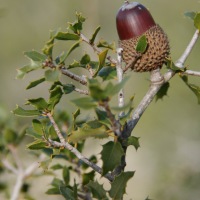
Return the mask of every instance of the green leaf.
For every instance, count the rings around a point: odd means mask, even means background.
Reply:
[[[79,40],[78,42],[74,43],[70,49],[69,48],[68,52],[64,53],[60,56],[60,60],[59,64],[60,64],[64,63],[67,58],[71,53],[71,52],[77,48],[78,46],[79,48],[80,42]]]
[[[96,108],[95,111],[97,115],[99,122],[109,127],[110,128],[111,128],[111,124],[109,119],[107,115],[107,112],[103,110],[101,110],[98,108]]]
[[[33,50],[34,51],[30,51],[24,52],[24,55],[31,59],[31,60],[40,62],[44,62],[47,58],[47,56],[38,52]]]
[[[103,51],[98,55],[99,63],[98,67],[94,76],[96,76],[100,70],[104,67],[106,58],[107,57],[108,49],[106,49]]]
[[[117,79],[117,75],[116,68],[111,66],[105,66],[107,67],[103,67],[98,73],[98,77],[99,75],[104,81],[107,80],[113,79]]]
[[[32,126],[34,131],[40,135],[43,135],[43,127],[42,123],[38,120],[37,119],[33,119],[32,122]]]
[[[27,145],[27,148],[31,150],[38,150],[46,148],[47,146],[46,142],[42,141],[44,140],[39,140],[39,139]]]
[[[196,95],[198,102],[199,105],[200,103],[200,87],[193,84],[190,84],[188,80],[188,77],[184,75],[185,76],[181,76],[182,79],[192,92]]]
[[[50,169],[54,170],[58,170],[63,169],[63,166],[60,164],[56,164],[50,167],[52,168]]]
[[[130,145],[134,146],[136,150],[140,147],[139,140],[139,138],[134,136],[130,136],[128,139],[128,144],[126,145],[130,146]]]
[[[196,12],[185,12],[184,14],[185,16],[190,18],[190,19],[194,20],[195,16],[196,16]]]
[[[139,39],[136,46],[136,51],[140,53],[144,53],[146,51],[148,43],[147,44],[147,39],[145,35],[142,35]]]
[[[87,54],[85,54],[81,59],[80,64],[83,65],[87,65],[90,61],[90,56]]]
[[[104,100],[107,99],[108,96],[107,95],[105,91],[101,86],[101,85],[97,79],[88,79],[88,85],[90,92],[91,97],[95,100],[98,101]]]
[[[113,42],[114,43],[109,43],[106,41],[102,39],[98,42],[97,47],[101,47],[113,50],[115,50],[115,43]]]
[[[172,58],[166,58],[166,62],[167,68],[172,70],[176,72],[183,72],[187,69],[185,68],[183,68],[177,67],[171,59]]]
[[[121,160],[121,158],[124,154],[124,152],[119,142],[115,142],[109,141],[109,142],[103,145],[103,148],[101,152],[101,157],[103,162],[103,166],[102,168],[103,172],[102,175],[104,175],[108,173],[108,172],[113,170],[114,168],[120,164]]]
[[[45,78],[41,78],[39,79],[34,81],[29,83],[29,84],[26,89],[27,89],[27,90],[32,88],[36,86],[45,81]]]
[[[105,89],[105,92],[108,97],[111,97],[118,93],[124,86],[126,83],[128,79],[128,77],[127,77],[125,78],[121,81],[121,82],[114,85],[111,83],[108,84]]]
[[[16,139],[17,141],[17,136],[18,136],[16,132],[13,130],[9,128],[7,128],[3,130],[3,137],[6,143],[10,144],[11,143],[15,143]]]
[[[163,99],[164,96],[167,96],[167,93],[170,86],[169,82],[166,82],[166,84],[165,82],[157,93],[156,96],[156,101],[160,99]]]
[[[59,32],[55,35],[55,39],[60,40],[79,40],[80,38],[81,37],[76,34],[71,33],[67,32]]]
[[[55,82],[59,80],[59,78],[60,72],[57,70],[46,70],[45,73],[45,77],[46,81],[53,82]]]
[[[47,107],[51,110],[54,109],[54,108],[59,102],[63,94],[62,89],[61,90],[60,86],[56,86],[53,90],[50,91],[49,106]]]
[[[12,111],[14,114],[22,117],[32,117],[41,115],[41,112],[37,110],[25,110],[17,105],[16,109]]]
[[[79,67],[80,67],[80,63],[78,61],[74,60],[72,64],[69,65],[68,69]]]
[[[122,172],[120,175],[115,178],[115,179],[111,184],[111,188],[109,192],[110,197],[116,200],[117,200],[121,199],[126,192],[126,186],[129,179],[133,177],[134,173],[135,172]]]
[[[194,25],[199,31],[200,29],[200,12],[198,12],[195,16],[194,21]]]
[[[103,187],[103,185],[100,185],[98,182],[94,181],[90,181],[86,186],[91,190],[93,197],[97,199],[108,200],[108,198],[106,194],[106,192]]]
[[[46,194],[51,195],[59,195],[60,193],[60,191],[58,187],[54,187],[49,189],[46,191]]]
[[[67,84],[63,85],[63,90],[65,94],[68,94],[74,91],[75,87],[73,84]]]
[[[52,159],[51,158],[46,160],[45,160],[41,162],[40,161],[40,166],[44,171],[44,172],[48,170],[50,163],[51,165]]]
[[[75,200],[74,195],[74,194],[73,190],[68,187],[62,186],[63,187],[59,187],[60,191],[60,193],[61,193],[63,197],[65,197],[66,200]]]
[[[38,134],[37,131],[36,133],[32,127],[30,127],[26,129],[26,135],[27,135],[34,138],[35,139],[42,139],[43,138],[41,134]]]
[[[102,27],[98,26],[92,36],[90,40],[89,39],[91,45],[92,44],[93,44],[97,35],[101,28]]]
[[[26,104],[26,105],[30,105],[34,106],[37,110],[45,110],[48,106],[48,104],[44,98],[39,98],[35,99],[28,99],[27,103]]]
[[[70,179],[70,175],[69,168],[65,166],[64,168],[63,166],[63,170],[62,174],[65,185],[69,185]]]
[[[19,79],[25,78],[24,77],[25,75],[30,72],[36,70],[40,68],[42,68],[42,63],[40,62],[38,62],[31,60],[29,65],[27,65],[19,69],[17,69],[17,74],[16,78]]]
[[[73,103],[78,107],[84,109],[90,109],[96,107],[98,104],[90,97],[84,97],[80,98],[71,100],[72,104]]]
[[[105,131],[107,130],[105,126],[98,122],[99,121],[94,120],[83,124],[82,127],[78,127],[78,129],[74,131],[73,130],[68,138],[69,141],[73,143],[76,143],[90,137],[99,138],[101,139],[102,138],[108,137],[108,133]]]
[[[45,55],[52,57],[53,50],[54,44],[54,39],[55,35],[59,32],[54,30],[52,31],[50,31],[50,38],[46,43],[42,50]]]
[[[96,171],[90,171],[92,172],[82,174],[82,183],[83,185],[87,185],[91,180],[94,180],[95,172]]]
[[[79,34],[82,29],[83,21],[84,23],[85,19],[81,14],[82,13],[76,13],[76,21],[73,23],[69,23],[69,27],[74,33],[78,33]]]
[[[52,186],[57,187],[64,186],[64,182],[61,180],[57,178],[54,178],[52,182],[51,183]]]

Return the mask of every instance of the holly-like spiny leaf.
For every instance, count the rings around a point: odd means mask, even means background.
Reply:
[[[43,62],[47,59],[47,56],[38,52],[34,50],[32,51],[30,51],[24,52],[24,55],[28,57],[30,59],[34,61]]]
[[[101,47],[113,50],[115,50],[115,43],[113,42],[114,43],[109,43],[106,41],[102,39],[98,42],[97,47]]]
[[[198,104],[200,104],[200,87],[193,84],[190,84],[188,80],[188,76],[184,75],[185,76],[181,76],[182,79],[185,83],[196,96],[198,101]]]
[[[108,172],[113,170],[114,168],[120,164],[121,160],[121,158],[124,154],[124,152],[119,142],[115,142],[109,141],[109,142],[103,145],[103,148],[101,152],[101,157],[103,162],[103,166],[102,168],[103,172],[102,175],[104,175],[108,173]]]
[[[31,150],[39,150],[43,149],[47,147],[47,143],[42,140],[39,139],[27,145],[27,148]]]
[[[95,100],[90,97],[83,97],[81,98],[71,100],[72,104],[73,103],[78,107],[84,109],[89,109],[94,108],[98,105],[97,102],[93,101]]]
[[[58,32],[55,36],[54,38],[58,40],[79,40],[80,38],[80,36],[79,35],[67,32]]]
[[[117,176],[111,184],[111,188],[109,192],[110,197],[117,200],[122,198],[123,196],[126,192],[126,188],[128,180],[133,177],[134,173],[135,172],[123,172],[118,176]]]
[[[92,36],[90,40],[89,39],[91,45],[92,44],[93,44],[97,35],[101,28],[102,27],[98,26]]]
[[[63,94],[63,92],[60,86],[56,86],[53,90],[50,91],[50,96],[48,104],[49,103],[48,109],[52,110],[59,102]]]
[[[98,77],[99,75],[105,82],[105,80],[116,79],[117,77],[117,75],[116,68],[111,66],[105,66],[107,67],[103,67],[98,73]]]
[[[135,147],[136,151],[140,146],[139,142],[139,138],[134,136],[130,136],[128,139],[127,144],[129,147],[130,145]]]
[[[82,184],[85,185],[89,183],[90,181],[94,180],[95,172],[96,171],[90,171],[92,172],[84,173],[82,175]]]
[[[45,80],[44,76],[43,78],[41,78],[32,82],[30,82],[26,89],[27,89],[27,90],[32,88],[36,86],[45,81]]]
[[[26,104],[26,105],[30,105],[34,106],[37,110],[41,110],[41,111],[45,110],[48,106],[48,104],[44,98],[39,98],[35,99],[28,99],[28,100]]]
[[[45,80],[51,82],[55,82],[59,80],[60,72],[59,71],[54,69],[52,70],[48,69],[50,70],[46,70],[45,73]]]
[[[170,86],[169,82],[166,82],[166,84],[165,82],[157,93],[156,96],[156,101],[160,99],[163,99],[164,96],[167,96],[167,93]]]
[[[26,110],[22,108],[17,105],[16,109],[12,111],[13,113],[13,114],[23,117],[33,117],[38,116],[42,114],[40,111],[36,110]]]
[[[108,133],[105,131],[107,131],[106,127],[97,121],[91,121],[84,124],[76,130],[72,131],[72,132],[68,138],[69,141],[75,143],[76,143],[90,137],[99,138],[101,139],[102,138],[108,137]]]
[[[90,181],[86,186],[91,190],[93,197],[97,199],[108,200],[108,198],[106,194],[106,189],[105,191],[102,184],[101,186],[98,182],[94,181]]]

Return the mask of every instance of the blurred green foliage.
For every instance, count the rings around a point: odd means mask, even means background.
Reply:
[[[144,115],[134,131],[140,138],[142,148],[135,153],[128,154],[128,169],[134,167],[136,171],[134,178],[131,182],[127,192],[132,194],[134,199],[143,199],[148,195],[154,199],[161,199],[165,200],[178,199],[186,200],[199,198],[200,184],[198,180],[200,169],[199,146],[200,138],[199,107],[195,96],[188,90],[180,79],[174,78],[170,83],[171,86],[167,95],[163,100],[151,105]],[[14,117],[8,112],[14,108],[16,103],[21,105],[26,97],[48,96],[47,90],[49,86],[48,84],[39,86],[35,89],[25,91],[26,86],[33,80],[41,78],[40,72],[37,72],[33,75],[26,77],[24,81],[15,80],[16,73],[16,69],[25,64],[26,60],[23,56],[23,52],[31,49],[35,49],[39,51],[49,36],[49,30],[61,27],[65,29],[67,22],[74,18],[74,13],[77,11],[83,12],[87,19],[85,30],[85,35],[91,35],[97,26],[101,25],[100,37],[117,43],[118,39],[115,27],[115,17],[116,13],[123,1],[114,2],[105,0],[97,1],[88,0],[80,1],[61,0],[57,1],[50,0],[36,1],[26,0],[15,1],[7,0],[0,0],[0,23],[1,27],[0,32],[1,43],[0,64],[0,89],[1,93],[0,102],[0,122],[6,121],[8,128],[16,128],[15,122],[10,119]],[[169,36],[172,54],[172,58],[175,60],[181,55],[188,42],[191,38],[195,29],[190,20],[183,16],[186,11],[200,11],[200,3],[196,0],[170,0],[166,1],[152,0],[153,1],[142,0],[140,2],[146,5],[150,10],[154,18],[163,28]],[[125,93],[127,98],[135,94],[134,104],[137,105],[147,90],[149,76],[147,73],[141,74],[136,74],[131,72],[131,78],[127,83],[131,86],[126,89]],[[187,63],[189,69],[200,70],[199,59],[200,46],[196,45]],[[75,51],[70,57],[72,61],[80,52],[84,52],[88,48],[84,45],[81,50]],[[72,106],[67,110],[64,100],[61,104],[60,109],[66,109],[69,113],[74,110]],[[199,85],[200,82],[198,78],[193,77],[189,81]],[[65,45],[61,45],[55,52],[55,54],[65,49]],[[40,191],[37,187],[31,192]],[[21,126],[27,121],[20,121]]]

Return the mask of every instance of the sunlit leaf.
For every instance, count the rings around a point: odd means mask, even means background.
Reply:
[[[97,35],[101,28],[102,27],[98,26],[92,36],[90,40],[89,39],[91,45],[92,44],[93,44]]]
[[[68,66],[68,69],[79,67],[80,67],[80,63],[78,61],[74,60],[73,63]]]
[[[14,114],[22,117],[32,117],[41,115],[41,112],[37,110],[25,110],[17,105],[16,109],[14,110],[13,111]]]
[[[106,49],[103,51],[98,55],[99,63],[98,67],[94,76],[96,76],[100,70],[104,67],[106,58],[107,57],[108,49]]]
[[[115,167],[119,165],[121,161],[121,158],[124,154],[124,152],[120,144],[121,143],[115,142],[109,141],[109,142],[103,145],[103,148],[101,152],[101,157],[103,162],[103,166],[102,169],[103,171],[102,175],[104,175],[110,171],[112,171]]]
[[[27,148],[31,150],[38,150],[43,149],[47,147],[47,143],[42,140],[39,140],[39,139],[27,145]]]
[[[111,184],[111,188],[109,192],[110,197],[117,200],[120,199],[122,199],[123,196],[126,192],[126,188],[128,180],[133,177],[134,173],[135,172],[122,172],[120,175],[115,178],[115,179]]]
[[[177,67],[171,59],[172,58],[166,58],[166,62],[167,68],[168,68],[176,72],[180,72],[181,71],[182,72],[186,70],[186,68],[183,68]]]
[[[98,42],[97,47],[101,47],[113,50],[115,50],[115,43],[109,43],[106,41],[102,39]]]
[[[55,170],[59,170],[64,168],[63,167],[62,165],[58,163],[59,164],[56,164],[52,166],[51,165],[51,169]]]
[[[107,130],[106,127],[97,121],[91,121],[82,125],[82,127],[78,127],[78,129],[72,132],[68,138],[70,142],[76,143],[90,137],[99,138],[101,139],[102,138],[108,137],[108,133],[105,131]]]
[[[29,84],[26,89],[27,89],[27,90],[32,88],[36,86],[45,81],[45,78],[41,78],[39,79],[34,81],[29,83]]]
[[[3,137],[5,142],[9,144],[11,143],[15,143],[16,140],[18,135],[17,134],[15,131],[9,128],[7,128],[3,130]]]
[[[17,74],[16,78],[18,79],[22,79],[25,75],[32,71],[36,70],[40,68],[42,68],[42,63],[40,62],[38,62],[31,60],[29,65],[27,65],[19,69],[17,69]]]
[[[144,53],[146,51],[148,43],[147,44],[147,39],[145,35],[142,35],[139,39],[136,46],[136,51],[140,53]]]
[[[76,34],[71,33],[67,32],[59,32],[55,35],[55,39],[60,40],[79,40],[80,38],[81,37]]]
[[[25,104],[30,105],[31,105],[35,107],[35,108],[39,110],[43,110],[47,108],[48,106],[48,104],[44,98],[39,98],[35,99],[28,99],[27,103]]]
[[[31,59],[31,60],[40,62],[44,62],[47,58],[47,56],[38,52],[33,50],[34,51],[30,51],[24,52],[24,55]]]
[[[100,185],[98,182],[94,181],[90,181],[86,186],[91,190],[93,197],[97,199],[108,200],[108,198],[106,194],[106,192],[103,187],[103,185]]]
[[[197,29],[200,30],[200,12],[198,12],[195,16],[194,20],[194,24]]]

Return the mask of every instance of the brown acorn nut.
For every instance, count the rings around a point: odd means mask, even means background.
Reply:
[[[140,3],[134,2],[129,3],[127,0],[125,3],[119,10],[116,17],[116,22],[118,34],[120,39],[119,44],[123,51],[122,55],[124,62],[128,65],[132,61],[131,67],[134,71],[139,72],[151,71],[158,68],[161,68],[165,62],[166,58],[169,54],[170,50],[169,44],[167,36],[159,25],[156,24],[149,11],[142,5]],[[139,38],[143,35],[145,35],[148,45],[146,51],[139,56],[137,50],[136,52],[136,48]]]

